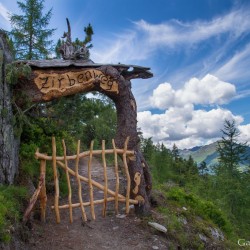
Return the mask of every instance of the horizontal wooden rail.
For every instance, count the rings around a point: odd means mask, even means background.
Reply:
[[[99,204],[103,204],[105,201],[105,199],[101,199],[99,200],[95,200],[92,202],[96,205]],[[64,204],[66,205],[61,205],[60,204],[59,209],[66,209],[70,207],[69,204]],[[132,204],[138,204],[138,200],[129,199],[129,203]],[[72,204],[72,208],[80,207],[81,205],[81,203],[74,203],[76,204]],[[108,197],[107,200],[108,202],[113,201],[115,201],[115,197]],[[89,202],[83,202],[82,206],[89,206],[92,204]],[[120,199],[119,197],[118,201],[121,202],[122,202],[126,203],[126,199]],[[52,206],[50,207],[53,209],[56,207]]]
[[[38,148],[35,154],[36,159],[42,159],[50,161],[52,161],[53,157],[45,154],[40,153]],[[114,154],[116,150],[117,155],[118,154],[122,154],[124,153],[124,149],[115,149],[117,150],[111,149],[107,149],[106,151],[105,149],[105,154]],[[90,151],[86,151],[79,154],[79,158],[81,158],[86,157],[90,155]],[[78,155],[72,155],[70,156],[66,156],[66,159],[69,160],[76,160],[77,156]],[[93,150],[92,153],[92,155],[98,155],[102,154],[102,150]],[[126,155],[133,155],[136,153],[132,150],[126,150]],[[65,156],[56,156],[56,160],[59,161],[65,160],[64,157]]]

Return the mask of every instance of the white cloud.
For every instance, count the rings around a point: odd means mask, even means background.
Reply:
[[[250,141],[250,124],[246,124],[248,125],[242,125],[238,126],[239,131],[240,133],[239,140],[242,142]]]
[[[188,49],[196,44],[204,42],[211,38],[218,38],[226,34],[227,36],[227,40],[237,41],[238,38],[250,30],[250,15],[248,9],[242,9],[237,9],[219,17],[216,17],[208,21],[200,21],[185,22],[177,20],[171,20],[158,24],[152,24],[144,20],[135,21],[133,27],[127,30],[122,30],[120,34],[109,34],[109,37],[105,42],[102,36],[102,42],[99,46],[97,42],[91,53],[94,61],[101,62],[136,62],[147,59],[153,53],[161,48],[178,49]]]
[[[238,51],[228,60],[220,67],[214,72],[215,75],[224,79],[229,80],[239,80],[247,78],[249,78],[249,74],[250,56],[250,45],[249,43],[246,47],[239,51]]]
[[[175,91],[169,83],[164,83],[159,85],[153,92],[153,94],[150,99],[152,106],[160,109],[164,109],[168,108],[172,106],[182,106],[188,103],[195,104],[209,105],[214,104],[223,104],[227,103],[236,95],[236,91],[235,86],[229,83],[222,81],[216,77],[209,74],[200,80],[196,78],[193,78],[186,82],[183,88]]]
[[[172,107],[162,114],[152,114],[150,111],[138,112],[138,126],[142,129],[144,138],[152,137],[154,142],[162,142],[168,145],[172,145],[174,142],[180,148],[186,148],[212,141],[221,137],[221,129],[225,120],[225,119],[230,120],[234,119],[238,125],[240,123],[244,120],[241,116],[235,116],[228,110],[219,108],[208,111],[202,110],[194,110],[193,105],[188,104],[183,107]]]
[[[9,14],[7,14],[11,12],[1,3],[0,4],[0,14],[5,20],[9,22]]]
[[[230,111],[219,107],[208,110],[195,109],[195,104],[201,104],[208,105],[207,108],[211,105],[218,104],[223,104],[229,102],[236,94],[235,86],[229,83],[222,81],[216,77],[211,75],[207,75],[200,80],[196,78],[193,78],[186,82],[182,89],[174,90],[169,82],[161,84],[154,90],[150,100],[153,106],[161,109],[165,109],[165,112],[161,114],[154,114],[149,111],[139,112],[138,115],[138,125],[142,130],[144,137],[152,137],[155,142],[162,142],[170,147],[175,143],[180,148],[187,148],[199,145],[213,142],[221,137],[221,131],[225,120],[235,120],[237,125],[243,122],[243,117],[235,115]],[[245,132],[250,134],[250,126],[248,131]]]
[[[150,101],[153,106],[158,108],[161,109],[165,109],[171,106],[175,103],[175,96],[176,92],[175,91],[169,83],[163,83],[159,85],[158,86],[154,91],[153,89],[153,95],[154,96],[150,97]]]
[[[114,36],[110,34],[111,40],[108,39],[104,40],[102,39],[102,44],[96,44],[91,52],[91,57],[95,62],[106,63],[119,63],[117,62],[125,63],[138,62],[147,59],[152,49],[148,47],[145,41],[139,37],[136,31],[128,30],[121,34],[117,34]]]
[[[250,30],[250,15],[248,10],[240,9],[231,12],[223,16],[215,18],[210,21],[202,21],[184,22],[177,20],[173,20],[160,24],[151,24],[143,20],[136,22],[135,23],[138,29],[144,33],[145,37],[152,46],[167,46],[171,48],[177,46],[190,44],[199,43],[208,39],[222,35],[226,33],[230,33],[233,39],[241,35],[245,32]]]

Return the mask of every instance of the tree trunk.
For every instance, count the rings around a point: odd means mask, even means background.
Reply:
[[[11,55],[6,41],[6,37],[4,33],[0,30],[0,184],[12,184],[16,175],[18,171],[18,167],[19,161],[18,162],[19,144],[19,140],[14,137],[13,119],[13,115],[11,101],[11,93],[10,86],[5,80],[5,65],[11,61]]]

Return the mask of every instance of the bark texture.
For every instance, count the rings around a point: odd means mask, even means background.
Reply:
[[[10,86],[5,80],[5,65],[11,61],[11,55],[9,49],[7,45],[6,38],[4,32],[0,31],[0,184],[12,184],[16,175],[18,171],[18,166],[19,162],[18,160],[19,144],[19,140],[14,137],[13,119],[13,115],[11,101],[11,93]]]
[[[139,200],[139,204],[136,208],[136,212],[144,214],[149,212],[150,208],[150,204],[149,199],[152,186],[152,181],[148,165],[139,149],[139,138],[137,130],[137,108],[136,101],[131,90],[131,84],[130,79],[137,78],[147,78],[152,77],[152,73],[148,72],[149,68],[136,66],[120,65],[99,65],[92,62],[73,62],[67,61],[65,66],[65,61],[59,61],[53,60],[51,61],[30,61],[26,62],[32,67],[32,75],[30,79],[19,79],[21,84],[17,87],[17,91],[21,91],[25,92],[29,99],[35,102],[40,102],[47,101],[67,95],[71,95],[80,92],[98,91],[104,94],[113,100],[116,106],[117,114],[117,130],[115,140],[118,147],[123,148],[126,138],[130,137],[128,149],[136,151],[135,157],[128,158],[128,164],[131,181],[131,193],[130,198]],[[93,73],[96,72],[102,72],[102,74]]]

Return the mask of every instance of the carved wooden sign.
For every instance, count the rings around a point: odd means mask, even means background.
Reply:
[[[83,70],[75,71],[62,72],[50,71],[51,72],[40,70],[34,70],[35,77],[34,81],[39,90],[43,95],[43,100],[49,100],[57,96],[62,96],[79,92],[85,92],[89,91],[94,88],[94,83],[99,83],[101,88],[106,91],[111,92],[118,94],[119,92],[118,88],[118,84],[116,80],[110,76],[105,74],[99,70],[95,69],[81,69]]]

